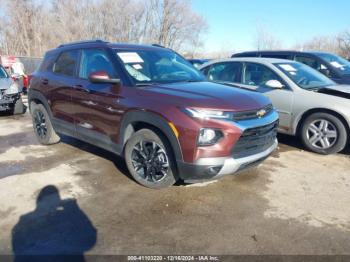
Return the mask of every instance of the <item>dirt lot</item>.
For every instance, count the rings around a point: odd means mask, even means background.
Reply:
[[[297,140],[289,137],[280,137],[280,149],[259,168],[234,176],[229,176],[215,182],[193,185],[179,185],[159,191],[147,189],[135,183],[129,176],[122,160],[109,153],[84,143],[64,137],[62,143],[47,147],[38,144],[32,130],[30,116],[0,116],[0,254],[7,254],[27,252],[34,253],[39,250],[94,254],[232,254],[350,254],[350,170],[350,151],[331,156],[321,156],[301,150]]]

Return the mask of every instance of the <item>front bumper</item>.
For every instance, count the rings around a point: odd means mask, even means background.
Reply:
[[[195,164],[191,164],[180,162],[178,165],[180,176],[185,182],[190,183],[202,182],[206,180],[215,180],[226,175],[229,175],[237,173],[259,164],[269,156],[277,147],[278,143],[276,138],[274,143],[269,148],[262,152],[256,154],[241,158],[226,157],[208,158],[202,158],[198,160]]]
[[[6,95],[0,94],[0,111],[6,111],[11,109],[12,107],[20,97],[20,94],[8,95]]]

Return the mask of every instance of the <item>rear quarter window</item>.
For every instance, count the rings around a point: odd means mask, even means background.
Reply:
[[[57,54],[53,53],[46,53],[42,61],[38,67],[38,71],[42,72],[47,71],[51,71],[54,63],[57,56]]]

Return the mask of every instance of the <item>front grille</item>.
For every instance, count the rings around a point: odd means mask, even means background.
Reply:
[[[259,153],[260,153],[266,150],[274,144],[277,134],[278,121],[273,122],[275,123],[255,128],[251,128],[244,131],[234,147],[232,154],[234,158],[240,158],[245,157]]]
[[[262,108],[255,110],[245,111],[239,112],[235,112],[233,116],[233,120],[236,121],[240,121],[244,120],[255,119],[261,117],[258,112],[264,110],[265,114],[263,115],[267,115],[272,112],[273,108],[273,105],[271,104],[268,105]]]

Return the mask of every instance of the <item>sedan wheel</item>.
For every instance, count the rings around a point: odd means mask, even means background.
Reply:
[[[307,117],[304,121],[302,125],[301,134],[301,138],[305,147],[314,152],[321,154],[331,154],[339,152],[346,146],[348,137],[347,130],[344,124],[341,119],[336,116],[332,114],[321,112],[323,113],[315,113]]]
[[[307,130],[307,138],[312,146],[313,146],[320,149],[326,149],[330,148],[335,144],[337,140],[338,134],[336,127],[330,121],[323,119],[320,119],[313,121],[309,126]]]

